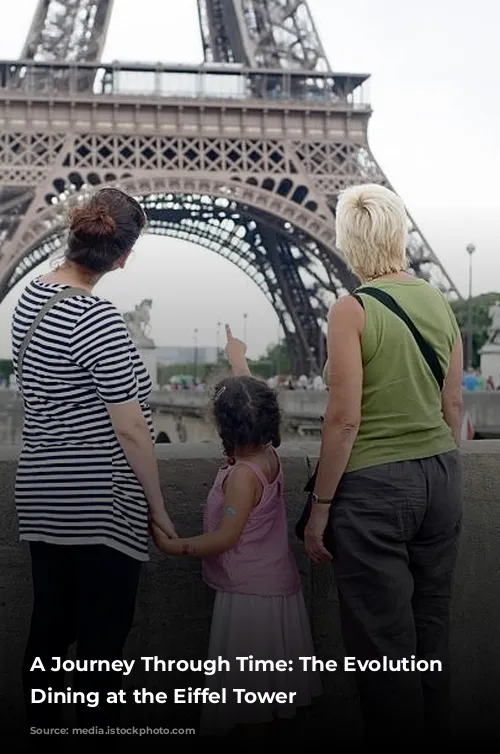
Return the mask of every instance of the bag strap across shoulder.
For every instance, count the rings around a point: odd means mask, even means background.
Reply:
[[[359,294],[365,294],[371,296],[385,306],[403,321],[407,325],[413,336],[441,391],[443,388],[445,376],[437,355],[434,349],[422,335],[411,319],[390,294],[378,288],[372,287],[362,287],[352,294],[364,309],[364,304]]]
[[[90,292],[82,288],[72,287],[59,290],[51,297],[40,310],[24,338],[19,349],[17,361],[17,371],[20,384],[21,382],[22,368],[26,350],[33,336],[41,321],[52,307],[60,301],[67,298],[72,298],[79,295],[91,296]]]

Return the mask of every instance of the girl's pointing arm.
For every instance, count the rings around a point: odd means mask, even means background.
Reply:
[[[259,503],[262,492],[262,486],[253,472],[246,466],[242,464],[235,467],[228,476],[224,490],[224,503],[218,528],[214,531],[197,536],[188,538],[170,539],[164,535],[158,527],[153,524],[153,538],[158,548],[170,555],[184,555],[201,558],[217,555],[231,549],[238,541],[242,533],[252,509]]]

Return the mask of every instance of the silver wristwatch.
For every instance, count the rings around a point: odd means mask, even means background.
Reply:
[[[320,498],[316,493],[312,493],[312,504],[319,504],[328,505],[332,503],[332,500],[329,498]]]

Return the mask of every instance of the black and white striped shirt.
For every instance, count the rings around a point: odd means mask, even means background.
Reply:
[[[151,413],[146,401],[152,387],[149,375],[130,337],[122,316],[110,302],[92,295],[60,300],[42,319],[26,350],[19,385],[24,401],[23,447],[18,465],[15,494],[21,539],[65,545],[78,544],[104,544],[139,560],[148,560],[147,536],[148,508],[142,488],[126,459],[112,426],[106,405],[138,401],[152,431]],[[12,324],[12,345],[14,364],[17,374],[17,357],[22,340],[41,308],[62,286],[36,280],[27,285],[15,309]]]

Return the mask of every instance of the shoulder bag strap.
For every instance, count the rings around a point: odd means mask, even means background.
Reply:
[[[445,376],[437,355],[434,349],[422,335],[411,319],[390,294],[378,288],[373,287],[359,288],[358,291],[352,294],[364,308],[362,300],[359,294],[365,294],[373,297],[385,306],[403,321],[410,330],[413,336],[441,391],[443,388]]]
[[[50,309],[61,300],[81,295],[91,296],[90,292],[82,288],[71,287],[62,289],[53,295],[40,310],[38,314],[29,329],[20,346],[17,359],[17,372],[20,386],[21,382],[22,369],[25,353],[34,333],[42,320]]]

